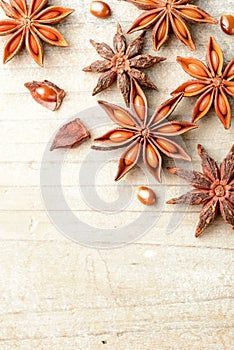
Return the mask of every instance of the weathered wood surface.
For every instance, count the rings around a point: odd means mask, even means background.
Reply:
[[[233,258],[234,236],[231,228],[218,219],[199,240],[194,238],[194,231],[200,208],[190,208],[172,234],[164,232],[173,209],[161,200],[173,196],[181,184],[185,190],[187,185],[168,175],[163,185],[152,184],[159,197],[158,206],[149,210],[151,215],[161,214],[158,222],[144,237],[120,249],[110,250],[96,250],[83,247],[67,240],[57,231],[46,214],[40,192],[40,166],[45,147],[55,130],[69,118],[88,107],[94,107],[98,98],[121,104],[122,99],[115,86],[95,98],[91,96],[91,91],[97,81],[98,75],[81,72],[81,68],[98,57],[89,42],[89,38],[110,43],[118,20],[127,29],[132,21],[140,12],[131,5],[115,0],[109,0],[112,10],[112,17],[105,21],[89,16],[89,1],[62,0],[61,6],[76,8],[76,12],[59,27],[70,43],[70,47],[64,49],[45,47],[45,68],[37,67],[25,52],[6,65],[0,67],[0,230],[1,245],[0,252],[0,350],[7,350],[98,350],[102,349],[119,350],[234,350],[234,277]],[[176,55],[197,57],[203,60],[209,35],[214,35],[222,46],[227,61],[233,57],[234,38],[225,36],[217,26],[206,25],[202,26],[194,25],[192,31],[198,50],[193,54],[173,37],[159,54],[168,57],[167,61],[150,70],[151,79],[159,86],[159,93],[147,91],[152,110],[169,96],[169,92],[188,77],[175,62]],[[83,203],[79,193],[76,174],[89,149],[89,142],[81,146],[78,157],[77,149],[69,152],[64,165],[62,180],[65,194],[71,208],[81,219],[99,227],[105,225],[120,226],[134,219],[141,211],[141,207],[134,197],[131,207],[113,217],[99,214]],[[212,111],[207,118],[200,122],[200,130],[193,131],[184,138],[195,167],[200,167],[195,144],[202,143],[218,161],[222,160],[234,140],[234,126],[226,132]],[[56,113],[44,109],[32,99],[23,85],[26,81],[49,79],[68,92],[62,106]],[[97,191],[105,199],[116,197],[116,186],[112,180],[118,164],[112,162],[105,177],[98,178]],[[222,14],[233,11],[233,0],[194,1],[217,18]],[[182,101],[175,114],[185,120],[190,120],[193,100]],[[135,189],[142,184],[142,176],[137,169],[126,180]],[[152,53],[150,32],[148,33],[144,50]],[[1,38],[0,53],[2,57],[5,38]],[[100,135],[100,130],[93,130],[92,136]],[[111,124],[103,114],[103,123]],[[184,208],[179,206],[177,211],[183,214]],[[171,163],[165,158],[165,166]],[[54,166],[52,161],[48,167]]]

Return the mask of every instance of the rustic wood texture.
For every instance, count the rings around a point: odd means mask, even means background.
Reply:
[[[109,0],[113,15],[104,21],[89,15],[89,0],[51,0],[51,3],[76,9],[75,13],[58,26],[70,44],[69,48],[53,48],[45,45],[45,68],[38,67],[25,51],[6,65],[0,65],[0,197],[0,267],[0,350],[82,350],[86,349],[135,350],[234,350],[234,235],[232,229],[219,218],[207,229],[205,235],[198,239],[193,238],[200,208],[191,208],[184,214],[184,207],[177,207],[183,218],[170,235],[165,232],[173,209],[163,202],[175,195],[179,187],[187,185],[167,174],[162,185],[151,183],[158,196],[158,204],[149,210],[150,214],[160,213],[158,222],[144,237],[122,248],[111,250],[96,250],[80,246],[66,239],[57,231],[46,214],[40,191],[40,165],[44,150],[53,133],[69,118],[88,107],[95,107],[97,98],[116,103],[123,103],[115,85],[103,94],[92,97],[91,92],[97,81],[98,74],[84,73],[81,68],[99,58],[88,39],[111,43],[118,20],[126,31],[140,11],[130,4],[115,0]],[[159,88],[159,92],[147,91],[152,110],[170,96],[169,92],[189,78],[175,61],[176,55],[196,57],[204,61],[208,37],[213,34],[224,51],[226,63],[233,57],[234,39],[225,35],[217,25],[193,25],[191,30],[197,46],[197,52],[193,53],[172,36],[168,43],[160,50],[159,55],[167,57],[167,61],[153,67],[148,74]],[[81,219],[99,227],[105,225],[120,226],[134,219],[142,210],[133,193],[132,205],[123,212],[114,217],[99,215],[85,204],[79,197],[76,173],[90,146],[90,141],[80,146],[79,157],[76,149],[70,151],[64,165],[62,180],[67,199],[71,208]],[[184,137],[188,151],[193,159],[193,166],[199,168],[199,158],[196,152],[196,146],[198,142],[204,145],[212,156],[221,161],[234,141],[234,125],[226,132],[213,111],[199,123],[199,129],[191,132]],[[61,107],[56,113],[46,110],[32,99],[24,85],[25,81],[49,79],[68,92]],[[98,180],[97,191],[105,199],[116,197],[116,185],[113,180],[118,164],[112,161],[105,175]],[[193,1],[218,19],[221,14],[233,12],[233,0]],[[190,122],[194,99],[186,99],[176,110],[175,115]],[[137,169],[125,179],[136,191],[137,185],[144,185],[142,176]],[[144,48],[146,52],[153,54],[151,36],[148,32]],[[0,56],[2,57],[5,38],[0,39]],[[103,112],[103,123],[112,125]],[[100,135],[100,130],[93,130],[92,137]],[[170,161],[164,158],[164,166],[171,165]]]

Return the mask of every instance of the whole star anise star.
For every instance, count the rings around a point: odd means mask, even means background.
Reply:
[[[31,0],[29,8],[27,6],[26,0],[10,0],[10,4],[9,4],[3,0],[0,0],[0,4],[6,15],[12,19],[5,19],[0,21],[0,36],[11,34],[13,34],[7,42],[4,49],[4,63],[6,63],[14,57],[20,50],[24,44],[32,57],[38,65],[43,65],[43,47],[41,41],[42,40],[51,45],[62,46],[68,46],[68,44],[59,31],[48,25],[59,23],[74,11],[74,10],[57,6],[47,6],[49,0]]]
[[[234,79],[234,57],[229,63],[223,73],[223,67],[224,63],[223,54],[219,46],[213,37],[210,37],[208,45],[207,56],[207,67],[200,61],[196,59],[177,57],[177,61],[185,72],[198,80],[189,80],[177,88],[172,94],[173,95],[183,92],[185,97],[201,95],[196,104],[194,109],[193,122],[196,122],[206,115],[209,111],[214,101],[214,104],[216,113],[226,129],[230,128],[232,113],[230,104],[227,95],[234,97],[234,82],[231,81]]]
[[[131,104],[132,114],[120,107],[103,101],[99,101],[100,105],[114,122],[121,127],[110,131],[101,137],[94,140],[104,146],[92,146],[93,149],[100,150],[111,150],[125,147],[126,149],[122,155],[119,163],[118,172],[116,176],[115,181],[120,179],[134,167],[142,156],[145,165],[157,181],[161,182],[161,174],[162,160],[160,152],[171,158],[178,158],[188,160],[192,160],[181,147],[177,143],[172,140],[173,137],[184,133],[197,127],[196,124],[177,121],[169,122],[166,118],[170,116],[182,97],[181,93],[163,103],[155,112],[152,117],[148,119],[147,100],[145,94],[133,78],[131,84]]]
[[[168,40],[170,31],[172,29],[177,38],[192,50],[196,49],[189,29],[186,24],[186,21],[193,23],[211,23],[216,24],[218,21],[200,8],[189,4],[192,0],[122,0],[133,4],[140,9],[146,11],[135,20],[127,33],[132,33],[139,30],[153,28],[152,34],[154,46],[156,51]]]
[[[224,220],[234,228],[234,144],[226,157],[223,161],[219,169],[216,162],[212,159],[201,145],[198,145],[198,153],[202,160],[203,173],[195,171],[190,172],[186,170],[175,168],[169,168],[170,172],[177,175],[190,183],[195,189],[181,196],[181,197],[172,199],[167,202],[169,204],[177,204],[184,203],[192,205],[197,205],[204,204],[200,214],[200,220],[197,226],[195,235],[196,237],[200,236],[208,225],[213,222],[218,212],[220,212]]]
[[[91,39],[90,42],[95,48],[97,52],[105,60],[99,60],[84,68],[83,71],[88,72],[95,72],[102,73],[96,86],[93,91],[93,96],[111,86],[113,82],[117,79],[117,85],[123,96],[126,104],[129,103],[131,80],[133,78],[137,80],[140,85],[158,90],[152,81],[148,79],[145,73],[138,69],[151,67],[157,63],[166,59],[165,57],[152,56],[148,54],[141,54],[142,46],[145,33],[143,33],[138,37],[130,42],[128,46],[121,27],[118,23],[117,28],[117,32],[113,39],[114,51],[106,43],[97,43]]]

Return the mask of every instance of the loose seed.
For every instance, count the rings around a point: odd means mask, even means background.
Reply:
[[[234,35],[234,16],[230,15],[222,15],[220,19],[220,24],[221,28],[226,34],[230,35]]]
[[[171,153],[176,153],[177,151],[176,147],[173,144],[166,140],[161,139],[157,139],[157,143],[164,149],[168,152]]]
[[[106,3],[102,1],[92,1],[90,5],[90,13],[94,16],[100,18],[106,18],[110,16],[111,15],[111,11],[109,5]]]
[[[142,186],[138,188],[137,195],[138,200],[143,204],[147,206],[151,206],[155,204],[156,200],[156,196],[153,190],[147,187]]]

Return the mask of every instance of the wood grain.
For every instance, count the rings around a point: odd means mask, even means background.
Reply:
[[[140,11],[133,6],[121,1],[109,0],[113,15],[105,21],[94,18],[89,13],[89,0],[60,0],[62,6],[75,8],[76,12],[58,27],[71,45],[67,49],[45,47],[45,68],[37,67],[25,51],[5,66],[0,65],[0,239],[0,350],[98,350],[102,349],[117,350],[234,350],[234,236],[232,230],[219,217],[200,239],[194,239],[194,232],[199,213],[199,208],[176,207],[182,219],[173,226],[174,208],[165,204],[165,200],[176,194],[179,189],[186,190],[186,185],[165,172],[163,185],[150,182],[158,197],[157,205],[147,211],[150,217],[158,215],[159,219],[146,235],[125,247],[111,250],[95,250],[78,245],[66,239],[58,232],[46,213],[40,190],[40,168],[44,150],[55,131],[70,118],[89,107],[94,107],[98,98],[116,103],[123,103],[115,85],[98,96],[92,97],[91,92],[97,81],[98,75],[81,72],[83,67],[99,58],[89,43],[90,38],[111,44],[117,21],[127,30]],[[62,175],[63,190],[70,207],[79,218],[98,227],[118,227],[132,222],[133,228],[135,218],[143,210],[135,197],[137,186],[144,184],[144,177],[137,167],[121,185],[121,192],[132,186],[132,204],[123,211],[111,217],[91,208],[81,198],[77,174],[88,153],[91,142],[87,142],[78,149],[70,151],[65,158]],[[193,25],[191,30],[198,48],[193,54],[172,37],[159,54],[168,60],[150,70],[148,74],[159,88],[159,92],[147,91],[150,108],[154,109],[169,96],[170,91],[188,78],[175,61],[176,56],[193,56],[205,61],[206,44],[210,35],[214,35],[223,48],[227,63],[233,56],[233,37],[225,36],[217,26],[201,26]],[[234,125],[226,132],[213,111],[207,117],[199,123],[200,127],[183,138],[187,148],[193,159],[192,167],[200,169],[199,157],[196,152],[196,144],[201,142],[220,163],[234,141]],[[47,111],[35,102],[24,87],[25,81],[49,79],[67,92],[61,108],[56,112]],[[117,166],[116,161],[112,161],[101,176],[97,177],[96,191],[104,199],[117,198],[118,194],[113,179]],[[218,19],[221,14],[232,12],[233,0],[193,1]],[[176,110],[175,115],[178,119],[190,121],[194,99],[186,99]],[[113,125],[103,113],[102,118],[103,126],[92,130],[92,138]],[[50,170],[59,160],[58,153],[54,153],[46,165]],[[153,54],[150,32],[146,38],[144,50]],[[0,53],[2,57],[5,38],[0,38]],[[170,234],[166,231],[169,221],[172,225]],[[171,161],[165,158],[164,166],[171,165]]]

